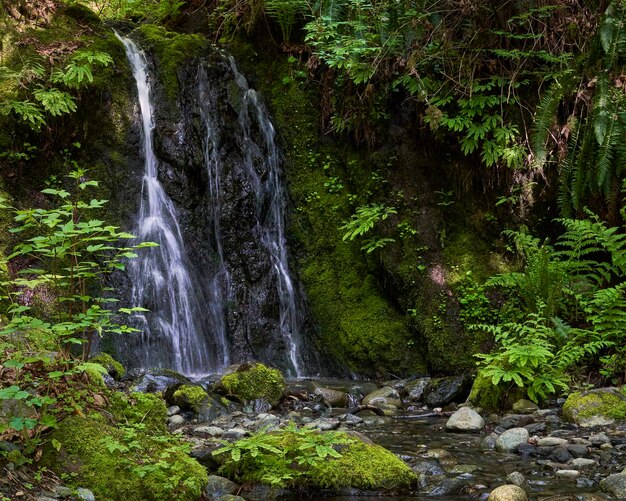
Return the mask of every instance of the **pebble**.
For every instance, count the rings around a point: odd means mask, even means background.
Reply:
[[[248,431],[242,428],[234,428],[227,430],[223,433],[222,438],[225,439],[238,440],[244,437],[248,434]]]
[[[557,470],[556,472],[556,476],[563,478],[575,478],[579,476],[580,476],[580,472],[577,470],[571,470],[567,469],[569,470]]]
[[[522,473],[515,471],[506,476],[506,480],[511,484],[518,485],[516,486],[523,487],[526,483],[526,479],[525,477]]]
[[[195,435],[209,437],[221,437],[224,433],[223,429],[216,426],[199,426],[193,429],[193,434]]]
[[[598,466],[598,462],[594,460],[590,459],[582,458],[577,458],[573,460],[572,459],[571,464],[572,468],[577,469],[581,469]]]
[[[520,487],[516,485],[510,484],[506,484],[498,487],[491,492],[488,498],[488,501],[528,501],[528,497],[525,491]]]
[[[507,430],[500,435],[496,441],[496,449],[500,452],[512,452],[516,450],[519,445],[527,443],[529,438],[529,434],[527,430],[523,428],[514,428]]]
[[[169,417],[180,413],[181,411],[180,407],[178,406],[172,406],[167,409],[167,416]]]
[[[564,445],[568,443],[568,440],[561,438],[549,436],[548,437],[540,438],[537,442],[537,446],[555,446]]]
[[[610,443],[610,440],[606,434],[602,432],[594,434],[593,434],[589,436],[589,441],[592,445],[596,446],[600,446],[603,444]]]
[[[168,418],[167,422],[169,426],[174,427],[181,426],[185,423],[185,419],[180,415],[173,415]]]

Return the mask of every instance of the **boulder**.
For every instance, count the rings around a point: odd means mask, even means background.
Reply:
[[[272,369],[260,363],[253,362],[239,365],[232,373],[223,376],[215,387],[215,391],[231,396],[235,397],[242,401],[253,401],[259,399],[264,399],[273,406],[276,406],[280,400],[286,387],[285,380],[281,372],[276,369]]]
[[[488,501],[528,501],[528,497],[525,491],[520,487],[516,485],[512,484],[507,484],[498,487],[491,492],[488,498]]]
[[[348,393],[341,391],[329,388],[323,387],[315,387],[314,393],[321,396],[325,404],[331,407],[348,408],[349,398]]]
[[[603,388],[584,392],[576,392],[569,395],[563,407],[563,415],[564,419],[583,427],[605,426],[614,424],[617,422],[626,421],[626,396],[616,388]]]
[[[430,378],[421,378],[407,383],[404,388],[407,395],[406,399],[410,402],[418,402],[422,401],[426,387],[427,387],[431,380]]]
[[[424,391],[424,401],[430,408],[438,407],[442,407],[453,402],[464,402],[468,397],[471,386],[471,378],[467,375],[449,377],[432,379]]]
[[[619,474],[614,474],[607,477],[600,482],[600,487],[602,491],[617,499],[626,499],[626,473],[617,473]]]
[[[90,357],[89,362],[97,363],[103,366],[107,371],[110,376],[115,380],[120,380],[126,374],[126,370],[122,364],[114,359],[112,356],[107,353],[102,352],[94,356]]]
[[[394,388],[387,386],[375,391],[367,395],[362,401],[362,405],[369,405],[380,408],[382,411],[391,412],[402,408],[402,402],[399,394]]]
[[[527,443],[529,438],[529,432],[524,428],[512,428],[502,433],[496,440],[496,450],[500,452],[514,452],[519,445]]]
[[[239,485],[226,478],[215,475],[209,475],[207,484],[204,491],[209,500],[219,499],[223,499],[223,496],[235,494],[239,489]]]
[[[474,410],[468,407],[463,407],[457,411],[450,417],[445,426],[446,431],[471,432],[479,432],[484,428],[485,422],[483,418]]]

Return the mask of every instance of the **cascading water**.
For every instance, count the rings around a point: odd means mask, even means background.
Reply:
[[[160,247],[144,252],[128,266],[133,304],[150,310],[139,317],[140,336],[127,342],[129,366],[170,368],[188,375],[218,372],[231,363],[255,359],[277,366],[292,376],[301,377],[304,371],[315,371],[314,355],[305,349],[302,337],[301,299],[290,276],[285,234],[286,193],[281,181],[281,159],[272,123],[256,92],[250,88],[231,57],[216,52],[185,67],[180,77],[180,91],[175,107],[167,100],[155,112],[154,105],[161,88],[151,86],[146,57],[130,39],[117,35],[124,45],[136,81],[142,118],[144,165],[141,203],[136,224],[138,237],[143,241],[155,241]],[[168,173],[159,181],[158,172]],[[184,224],[185,232],[181,230],[178,217]]]
[[[198,99],[201,104],[200,111],[201,120],[206,133],[203,138],[203,155],[208,178],[208,195],[209,199],[208,208],[209,246],[214,259],[214,270],[208,282],[208,294],[209,298],[208,309],[210,323],[214,334],[218,341],[217,345],[219,349],[217,356],[222,368],[230,364],[230,359],[227,339],[226,304],[230,298],[231,278],[225,262],[220,226],[220,205],[219,200],[221,179],[220,174],[221,163],[218,155],[219,143],[218,130],[212,119],[212,114],[209,82],[205,67],[200,65],[198,75]]]
[[[141,241],[158,243],[160,247],[141,252],[139,257],[131,261],[128,267],[128,274],[132,285],[131,304],[148,308],[148,313],[136,316],[141,331],[137,356],[142,367],[160,366],[173,369],[184,374],[200,374],[218,370],[225,360],[224,354],[219,362],[211,352],[208,341],[203,335],[198,321],[201,309],[206,302],[189,269],[184,245],[175,207],[158,180],[158,163],[153,144],[153,131],[155,126],[154,111],[151,99],[152,92],[146,56],[130,39],[117,35],[124,46],[136,82],[141,115],[144,162],[141,203],[136,225],[136,234]],[[227,353],[226,348],[222,346],[222,353]]]
[[[300,350],[300,318],[298,311],[295,291],[289,271],[285,232],[285,213],[286,197],[280,175],[280,157],[275,138],[275,129],[259,99],[255,90],[250,89],[244,76],[240,73],[233,57],[228,55],[229,64],[238,86],[243,94],[243,99],[239,115],[239,121],[242,131],[245,156],[245,169],[257,195],[257,214],[262,215],[257,221],[258,232],[262,243],[270,255],[277,284],[280,304],[280,330],[288,350],[289,361],[295,377],[301,377],[303,368]],[[260,155],[254,151],[256,145],[251,136],[252,119],[254,118],[263,137],[264,147],[261,169],[264,179],[259,175],[257,161]]]

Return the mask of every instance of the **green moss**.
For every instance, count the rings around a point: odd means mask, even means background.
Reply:
[[[237,396],[241,400],[246,400],[265,399],[273,406],[278,403],[286,387],[284,378],[280,371],[266,367],[265,365],[258,363],[250,365],[246,364],[237,371],[222,377],[217,385],[231,395]]]
[[[237,463],[227,456],[219,472],[238,482],[276,483],[299,490],[334,489],[346,487],[368,490],[387,490],[409,488],[416,480],[415,475],[408,466],[391,452],[379,446],[367,444],[356,438],[337,432],[316,433],[287,430],[263,434],[238,442],[242,444],[242,458]],[[258,454],[251,455],[244,444],[249,442],[262,443],[268,447],[258,448]],[[315,444],[323,448],[332,448],[334,453],[321,458],[315,454]],[[307,454],[315,458],[309,461],[302,460]]]
[[[595,421],[606,419],[611,420],[622,421],[626,421],[626,398],[616,392],[611,391],[609,389],[586,392],[575,392],[569,395],[563,407],[563,417],[568,421],[583,425],[593,425]]]
[[[169,97],[174,101],[178,94],[179,86],[177,72],[186,61],[203,53],[208,44],[207,40],[199,35],[183,34],[168,31],[161,26],[146,24],[139,27],[138,31],[142,35],[147,47],[155,55],[158,60],[157,70],[161,81]]]
[[[491,378],[485,377],[480,372],[474,380],[468,400],[472,405],[491,412],[497,412],[510,409],[513,403],[521,398],[527,397],[525,391],[515,385],[507,389],[501,386],[493,384]]]
[[[84,487],[92,490],[97,499],[123,499],[128,501],[159,500],[198,500],[207,481],[207,474],[204,468],[188,456],[184,447],[177,439],[170,436],[152,436],[131,427],[122,430],[99,419],[79,417],[70,417],[61,422],[58,429],[53,432],[45,446],[41,464],[64,477],[67,484],[72,487]],[[53,446],[56,443],[61,444],[58,453]]]
[[[173,393],[173,400],[174,404],[179,406],[185,410],[191,410],[197,413],[200,409],[203,402],[209,396],[202,387],[194,385],[182,385]]]
[[[126,371],[122,364],[115,360],[112,356],[107,353],[102,352],[90,358],[89,362],[97,363],[103,366],[107,371],[114,379],[118,380],[125,375]]]
[[[113,392],[110,397],[110,411],[118,422],[137,425],[142,424],[148,430],[153,433],[166,433],[167,409],[165,403],[162,398],[155,394],[143,393],[132,393],[128,395],[118,392]]]

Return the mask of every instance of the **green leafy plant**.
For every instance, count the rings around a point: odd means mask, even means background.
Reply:
[[[358,237],[361,237],[371,231],[379,221],[385,221],[390,215],[398,213],[395,208],[385,206],[382,204],[371,204],[358,207],[355,212],[351,217],[352,218],[339,228],[346,231],[342,238],[344,241],[349,240],[351,241]],[[369,253],[375,250],[383,247],[389,243],[394,242],[393,238],[384,238],[374,237],[367,240],[361,248]]]

